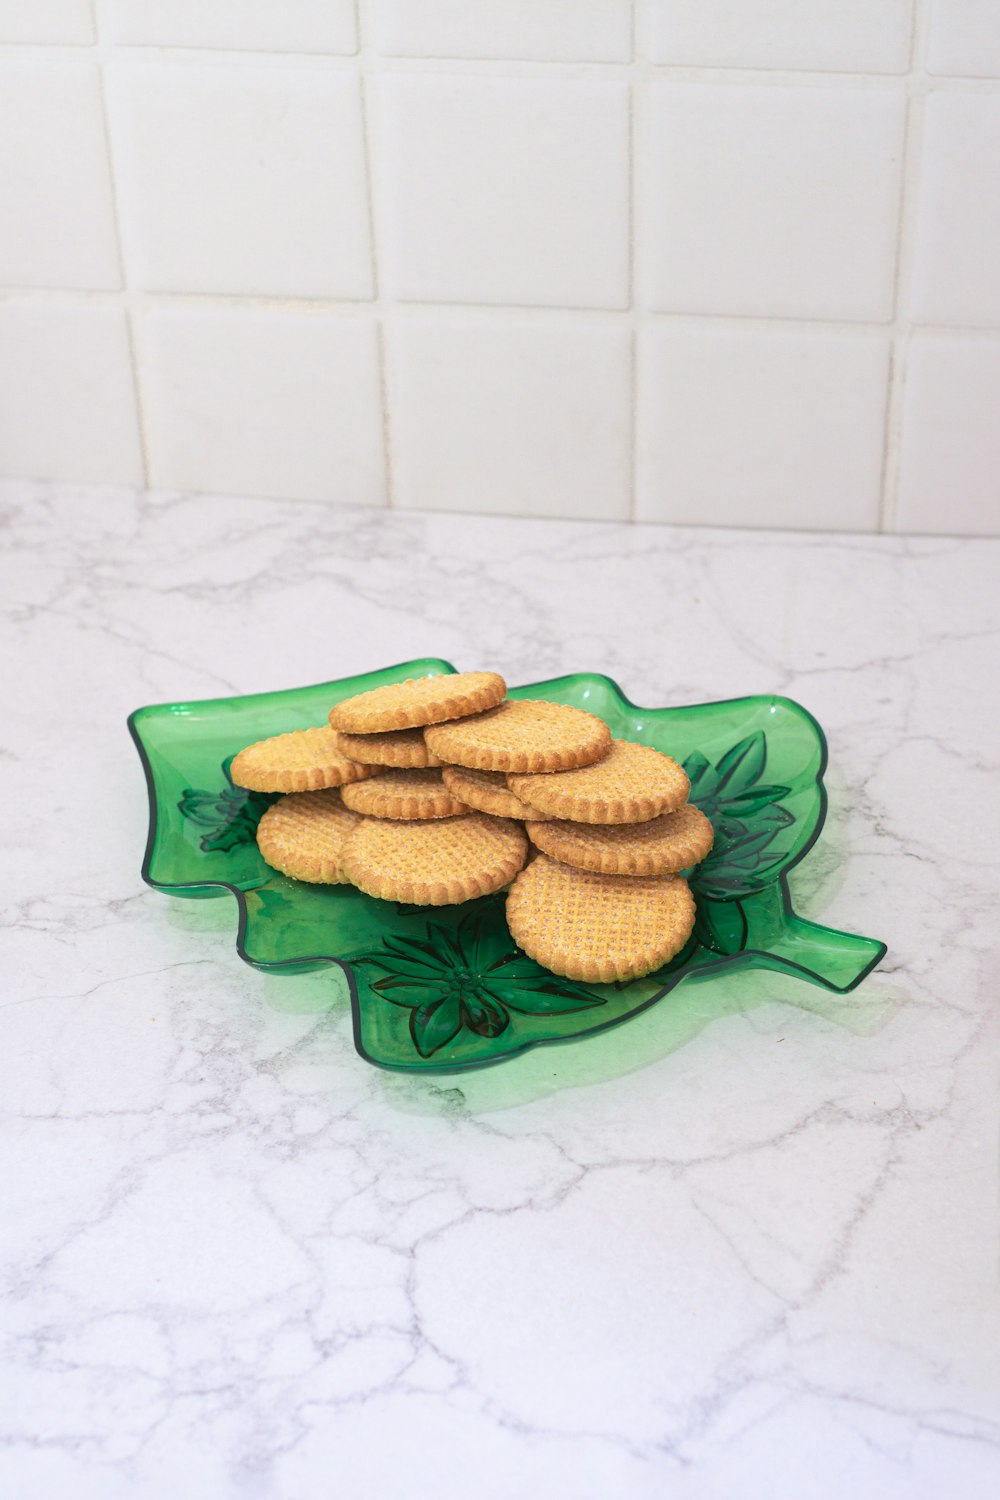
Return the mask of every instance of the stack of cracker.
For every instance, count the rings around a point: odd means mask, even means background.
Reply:
[[[688,801],[689,779],[674,759],[652,748],[613,738],[603,719],[575,707],[542,701],[508,699],[504,679],[495,673],[475,672],[418,679],[375,689],[335,705],[325,727],[293,732],[246,748],[232,762],[233,781],[252,790],[286,792],[260,819],[257,844],[271,866],[301,881],[352,884],[373,897],[423,905],[457,904],[510,886],[506,909],[511,935],[524,951],[555,974],[595,983],[633,979],[657,969],[685,945],[694,926],[694,900],[680,872],[698,863],[712,849],[712,824]]]

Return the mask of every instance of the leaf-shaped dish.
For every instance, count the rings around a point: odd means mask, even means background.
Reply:
[[[884,956],[884,943],[822,927],[793,913],[786,876],[814,844],[824,822],[826,745],[822,729],[807,711],[787,697],[761,696],[678,708],[638,709],[608,677],[585,672],[512,689],[511,697],[548,699],[585,708],[605,719],[615,736],[654,746],[684,763],[692,781],[691,797],[714,822],[716,847],[690,878],[697,901],[697,925],[687,947],[658,973],[621,985],[583,985],[559,979],[517,951],[506,926],[502,895],[453,907],[415,908],[368,897],[348,886],[307,886],[266,867],[253,841],[256,823],[272,798],[236,788],[228,775],[230,759],[246,744],[284,731],[323,723],[332,703],[383,683],[456,670],[443,660],[421,659],[353,678],[275,693],[140,708],[128,720],[146,775],[151,817],[142,875],[153,888],[181,897],[234,893],[239,905],[237,952],[262,971],[302,972],[336,962],[349,978],[357,1050],[367,1061],[392,1069],[455,1070],[496,1062],[535,1045],[593,1034],[643,1011],[690,975],[743,965],[789,972],[841,994],[853,989]]]

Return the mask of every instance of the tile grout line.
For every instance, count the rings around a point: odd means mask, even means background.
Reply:
[[[395,477],[390,408],[386,327],[386,309],[383,297],[382,241],[378,208],[378,187],[375,162],[375,129],[371,86],[376,70],[371,64],[372,52],[369,39],[369,20],[365,0],[353,0],[357,45],[355,63],[361,110],[369,242],[373,297],[367,305],[375,322],[385,493],[384,508],[395,510]]]
[[[878,495],[878,512],[875,529],[880,535],[887,531],[888,500],[892,477],[890,470],[895,443],[897,395],[899,360],[899,340],[897,333],[901,293],[901,265],[903,222],[907,197],[907,184],[911,159],[909,149],[914,109],[914,78],[917,18],[916,0],[913,0],[910,16],[907,85],[903,124],[903,135],[896,206],[892,287],[892,312],[889,357],[884,393],[883,436]]]
[[[358,318],[386,308],[384,299],[365,298],[347,299],[300,297],[270,294],[175,291],[167,289],[60,287],[21,286],[0,284],[0,301],[49,302],[75,302],[85,305],[130,305],[142,312],[167,305],[194,309],[316,312]],[[837,318],[766,316],[725,311],[688,311],[647,308],[635,311],[644,320],[694,327],[730,327],[742,332],[778,332],[841,335],[845,338],[892,337],[897,321],[892,317],[879,321]],[[509,315],[555,321],[562,319],[587,320],[596,326],[610,321],[629,322],[630,308],[595,307],[408,299],[391,302],[393,315],[417,319],[426,313],[443,309],[500,320]],[[915,325],[922,334],[952,336],[987,342],[1000,339],[1000,323],[988,325],[929,322]],[[900,326],[910,328],[906,319]]]
[[[929,11],[925,0],[914,0],[905,130],[898,217],[890,366],[888,381],[878,532],[882,534],[896,533],[899,506],[906,388],[912,327],[910,308],[920,184],[925,101],[928,85],[925,64]]]
[[[142,475],[143,489],[150,490],[152,481],[151,465],[144,394],[140,374],[136,312],[129,283],[120,208],[118,176],[108,100],[105,67],[107,52],[102,39],[97,0],[89,0],[95,41],[89,51],[95,62],[110,189],[115,243],[121,287],[115,301],[124,313],[126,334],[131,374]]]
[[[629,428],[627,485],[628,489],[628,522],[634,524],[637,517],[638,454],[639,434],[638,410],[638,318],[636,306],[637,214],[638,205],[636,136],[637,128],[636,30],[637,22],[637,0],[631,0],[629,17],[630,69],[628,104],[628,271],[627,296],[629,312]]]
[[[465,72],[484,75],[515,70],[524,78],[572,77],[628,80],[635,68],[650,76],[692,82],[786,86],[807,85],[824,86],[905,84],[909,72],[855,69],[760,67],[659,63],[635,57],[633,62],[610,59],[580,60],[513,58],[437,57],[384,54],[365,44],[353,54],[282,49],[248,49],[202,46],[160,46],[153,44],[113,43],[120,54],[182,66],[221,56],[236,63],[280,66],[286,60],[319,70],[331,67],[347,72],[357,67],[360,57],[377,57],[383,71],[423,71],[444,74]],[[52,56],[63,60],[90,49],[90,43],[4,43],[0,38],[0,56],[37,60]],[[989,94],[996,90],[997,78],[957,73],[934,75],[936,83]],[[363,11],[367,0],[359,0]]]

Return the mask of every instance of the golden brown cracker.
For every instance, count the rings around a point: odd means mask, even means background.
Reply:
[[[554,772],[590,764],[606,754],[612,738],[606,724],[595,716],[575,707],[539,700],[506,700],[499,706],[468,719],[428,728],[425,733],[426,744],[441,761],[474,769],[510,772]]]
[[[516,797],[508,787],[504,773],[500,772],[475,770],[464,767],[444,765],[441,772],[445,786],[467,806],[491,815],[522,820],[539,817],[538,812]]]
[[[714,835],[712,823],[696,806],[688,802],[674,812],[660,815],[646,822],[630,824],[597,824],[559,820],[526,822],[526,830],[534,846],[560,862],[585,870],[633,877],[672,874],[698,864],[711,851]]]
[[[360,816],[343,806],[339,791],[328,789],[314,792],[294,793],[283,796],[262,814],[256,833],[258,848],[267,864],[287,875],[306,882],[331,884],[348,883],[341,864],[341,855],[345,839],[361,820]]]
[[[526,835],[517,823],[474,812],[466,816],[426,822],[405,822],[364,819],[352,833],[343,852],[344,867],[353,883],[366,893],[377,898],[422,905],[456,904],[496,891],[509,883],[524,864],[528,846]]]
[[[345,789],[344,804],[357,812],[373,817],[406,820],[436,819],[466,814],[470,809],[452,794],[443,783],[441,771],[433,768],[403,769],[384,768],[368,780]]]
[[[427,749],[422,729],[414,728],[362,735],[337,732],[337,741],[342,753],[351,759],[365,764],[398,768],[422,768],[441,764]]]
[[[683,948],[694,926],[695,904],[686,881],[679,877],[635,877],[603,874],[577,869],[539,854],[519,873],[505,901],[507,922],[513,938],[528,955],[553,972],[572,979],[597,983],[632,980],[656,970]]]
[[[233,759],[230,772],[233,782],[246,789],[264,792],[301,792],[339,786],[374,775],[375,770],[349,759],[338,746],[336,733],[327,726],[292,731],[257,742],[240,751]]]
[[[329,722],[335,730],[355,734],[368,734],[436,724],[486,710],[501,702],[507,692],[503,677],[491,672],[467,672],[430,676],[382,686],[344,700],[330,709]]]
[[[548,817],[597,824],[639,823],[678,809],[687,799],[690,785],[687,775],[676,761],[654,748],[616,739],[605,757],[597,764],[552,775],[512,775],[508,781],[515,794]]]

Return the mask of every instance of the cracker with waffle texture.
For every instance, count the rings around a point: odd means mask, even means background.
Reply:
[[[266,863],[284,874],[309,883],[335,884],[348,883],[340,860],[345,839],[361,821],[360,816],[345,807],[336,788],[311,792],[286,794],[265,811],[259,822],[256,836],[259,850]]]
[[[467,816],[421,822],[403,822],[364,818],[349,836],[343,854],[344,867],[352,883],[370,896],[419,905],[455,904],[494,892],[509,883],[523,866],[529,844],[522,828],[515,822],[472,811]]]
[[[531,699],[520,700],[508,699],[495,708],[468,719],[425,729],[426,744],[441,761],[479,770],[511,772],[554,772],[588,765],[606,754],[611,743],[610,731],[604,721],[591,714],[571,706]]]
[[[678,809],[687,799],[691,783],[678,762],[654,748],[616,739],[611,742],[610,750],[599,763],[553,775],[512,775],[508,781],[514,794],[550,818],[600,824],[639,823]]]
[[[339,747],[336,734],[327,726],[292,731],[257,742],[240,751],[232,761],[230,772],[234,784],[250,790],[265,792],[300,792],[336,787],[375,775],[376,770],[349,759]]]
[[[422,768],[441,764],[426,747],[422,729],[414,728],[363,735],[337,732],[337,742],[342,753],[351,759],[367,765],[387,766],[395,768]]]
[[[507,692],[503,677],[491,672],[468,672],[436,675],[384,685],[344,700],[334,706],[329,713],[329,722],[334,730],[355,734],[366,734],[432,725],[484,711],[501,702]]]
[[[507,785],[505,774],[501,772],[475,770],[464,767],[445,765],[441,772],[445,786],[461,801],[470,807],[491,815],[523,820],[539,818],[538,812],[516,797]]]
[[[344,804],[357,812],[371,817],[405,820],[428,820],[462,815],[469,812],[469,808],[452,794],[444,784],[441,771],[433,768],[413,769],[383,769],[369,779],[344,789]]]
[[[674,812],[660,815],[646,822],[630,824],[598,824],[567,821],[526,821],[526,830],[533,844],[554,859],[577,868],[603,873],[634,877],[673,874],[697,864],[707,856],[713,846],[714,832],[710,820],[693,804],[687,803]]]
[[[693,930],[696,906],[686,881],[679,877],[637,877],[603,874],[577,869],[539,854],[518,875],[506,899],[506,916],[512,937],[527,954],[552,972],[576,980],[597,983],[631,980],[655,971],[683,948]]]

